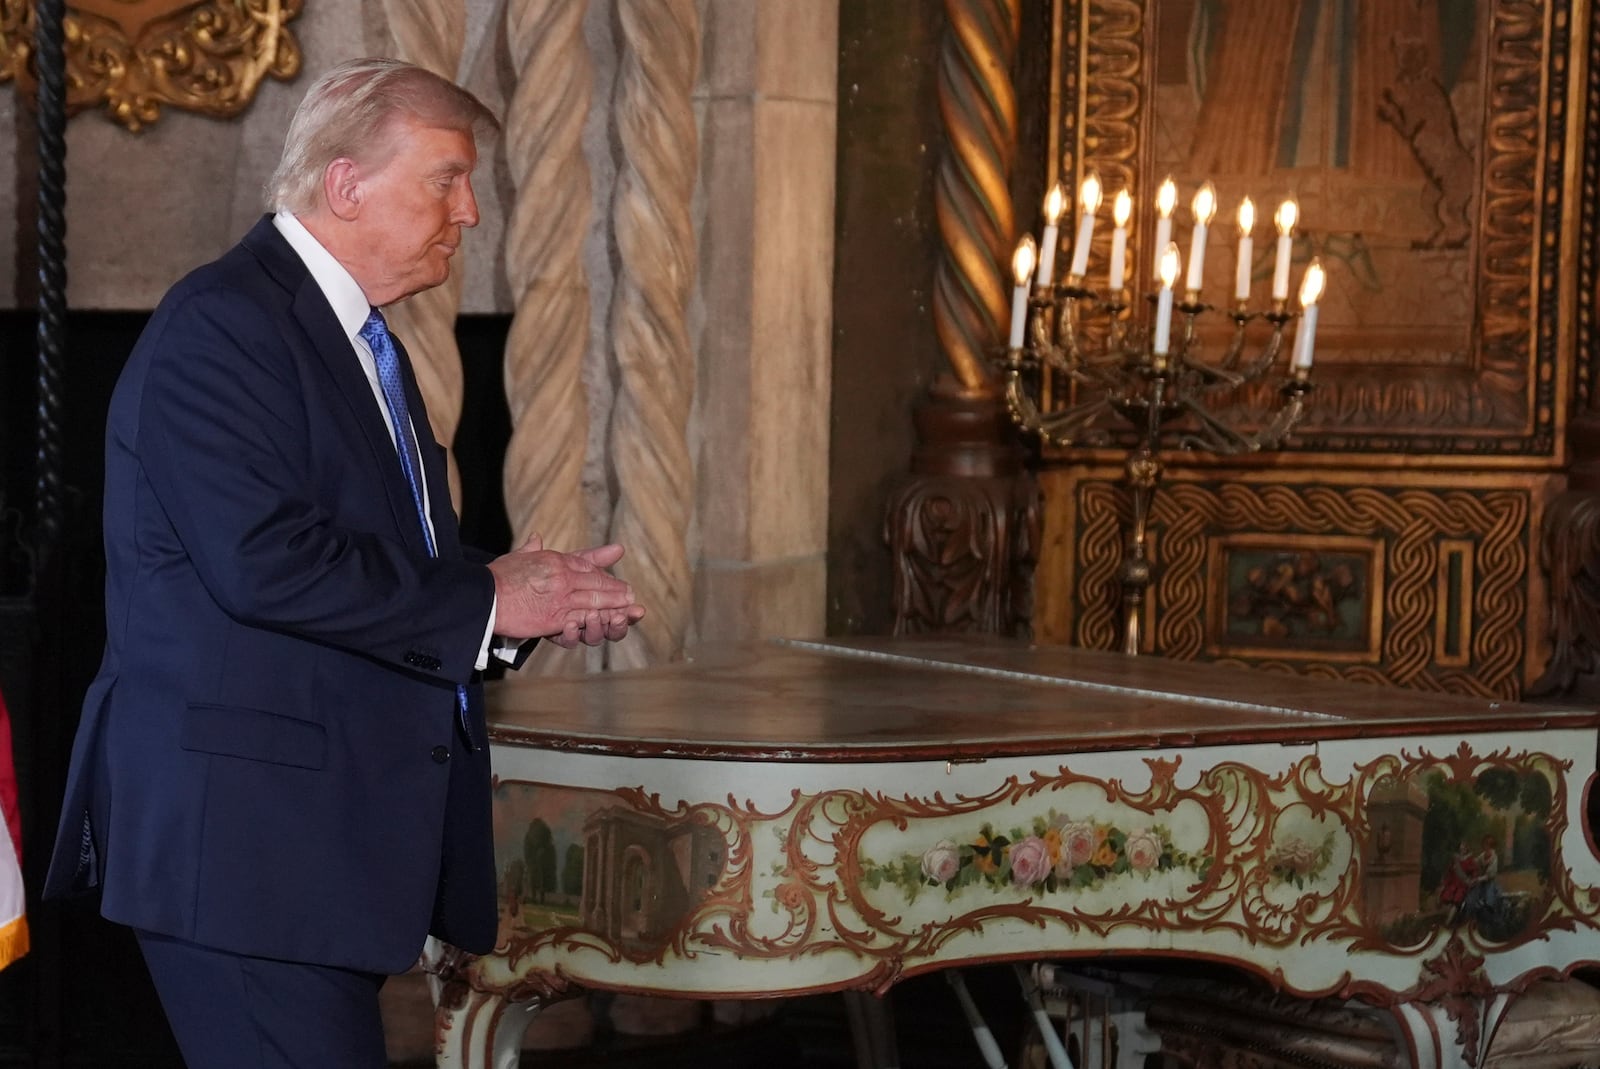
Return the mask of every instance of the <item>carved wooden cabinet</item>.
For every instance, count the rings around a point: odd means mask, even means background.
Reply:
[[[1584,451],[1570,443],[1592,404],[1600,35],[1588,4],[1572,0],[1325,4],[1294,0],[1059,0],[1056,9],[1051,178],[1073,183],[1093,169],[1111,192],[1127,186],[1140,196],[1130,246],[1137,289],[1148,290],[1153,187],[1169,174],[1187,191],[1211,179],[1227,214],[1245,193],[1266,204],[1293,193],[1304,224],[1294,239],[1295,277],[1315,255],[1328,271],[1310,412],[1286,450],[1229,461],[1172,450],[1149,524],[1154,573],[1142,631],[1148,652],[1461,693],[1513,696],[1543,672],[1551,656],[1551,601],[1541,560],[1541,524]],[[1129,439],[1100,448],[1046,452],[1039,478],[1045,506],[1034,625],[1044,640],[1110,650],[1120,635],[1118,574],[1129,507],[1122,472]],[[1236,255],[1232,225],[1213,225],[1203,301],[1227,307]],[[1271,385],[1228,401],[1234,419],[1270,402]],[[1256,285],[1272,273],[1271,246],[1257,234]],[[1095,241],[1089,274],[1103,270],[1110,234]],[[1174,233],[1187,242],[1184,195]]]

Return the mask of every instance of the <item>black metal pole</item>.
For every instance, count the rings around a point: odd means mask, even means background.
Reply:
[[[38,173],[36,222],[38,261],[36,400],[36,476],[33,538],[35,643],[33,651],[31,738],[35,771],[31,846],[29,920],[32,938],[31,965],[36,971],[35,1065],[42,1069],[63,1065],[66,1027],[63,910],[58,904],[43,905],[36,896],[43,879],[43,861],[53,834],[74,718],[66,712],[66,582],[63,403],[66,297],[66,66],[64,44],[64,0],[35,0],[34,72],[38,88],[36,106]]]
[[[67,115],[63,0],[36,0],[34,50],[37,84],[38,189],[37,193],[38,291],[37,308],[36,493],[34,538],[37,570],[44,571],[60,539],[63,524],[62,371],[66,303],[65,132]]]

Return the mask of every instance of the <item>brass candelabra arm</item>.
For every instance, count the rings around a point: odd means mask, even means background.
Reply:
[[[1181,316],[1181,329],[1177,335],[1175,351],[1181,359],[1191,352],[1198,353],[1200,348],[1197,336],[1198,329],[1197,324],[1199,316],[1204,312],[1209,310],[1211,306],[1200,301],[1196,293],[1186,293],[1183,300],[1177,304],[1176,310]]]
[[[1020,350],[1013,349],[1008,353],[1005,397],[1013,423],[1023,432],[1034,435],[1051,446],[1064,447],[1075,445],[1103,445],[1109,438],[1108,433],[1097,425],[1102,417],[1112,410],[1111,402],[1104,394],[1060,410],[1042,411],[1022,382],[1022,370],[1025,362]]]
[[[1236,299],[1232,309],[1226,313],[1236,326],[1228,350],[1219,365],[1229,371],[1236,370],[1246,349],[1246,330],[1249,323],[1257,319],[1265,319],[1273,324],[1275,333],[1281,333],[1283,326],[1295,316],[1285,312],[1286,301],[1274,301],[1270,312],[1263,313],[1251,311],[1247,299]],[[1252,367],[1262,362],[1258,359],[1252,363]]]
[[[1194,431],[1180,435],[1177,443],[1180,448],[1205,450],[1221,455],[1239,455],[1279,448],[1303,418],[1307,396],[1313,388],[1304,369],[1296,369],[1279,390],[1280,404],[1265,425],[1249,434],[1227,424],[1207,410],[1192,393],[1181,398],[1181,408],[1195,417],[1196,427]]]
[[[1094,293],[1070,278],[1067,283],[1051,287],[1049,293],[1042,298],[1036,295],[1032,303],[1038,318],[1046,320],[1054,326],[1051,350],[1065,354],[1065,362],[1057,366],[1058,370],[1069,371],[1083,363],[1085,358],[1079,346],[1081,334],[1081,315],[1085,305],[1093,299]]]
[[[1284,325],[1295,317],[1288,315],[1269,314],[1261,317],[1273,322],[1273,332],[1257,353],[1241,366],[1241,356],[1244,349],[1246,323],[1258,316],[1254,314],[1241,315],[1234,313],[1236,329],[1228,351],[1220,364],[1211,364],[1192,357],[1187,351],[1182,358],[1183,366],[1198,377],[1202,389],[1214,386],[1236,387],[1260,379],[1276,362],[1283,346]]]

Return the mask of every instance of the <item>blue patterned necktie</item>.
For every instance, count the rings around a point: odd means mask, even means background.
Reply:
[[[381,312],[373,308],[358,334],[368,343],[373,355],[378,378],[393,428],[401,467],[410,491],[430,558],[438,556],[432,528],[429,523],[422,490],[422,470],[421,459],[405,395],[398,354]],[[461,727],[470,747],[476,748],[467,715],[468,706],[466,688],[458,685],[457,694]]]

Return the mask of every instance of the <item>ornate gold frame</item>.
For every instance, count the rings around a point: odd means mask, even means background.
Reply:
[[[1563,435],[1574,376],[1561,373],[1564,355],[1572,351],[1584,292],[1573,266],[1593,267],[1578,242],[1583,184],[1583,124],[1572,117],[1581,108],[1589,14],[1586,5],[1567,0],[1486,0],[1483,4],[1483,92],[1469,280],[1475,314],[1470,348],[1441,363],[1407,363],[1402,353],[1375,369],[1319,359],[1318,396],[1295,444],[1303,453],[1468,455],[1486,464],[1565,459]],[[1075,180],[1092,168],[1113,188],[1151,189],[1162,175],[1152,173],[1155,134],[1153,56],[1161,5],[1157,0],[1056,0],[1057,32],[1050,176]],[[1136,218],[1130,245],[1142,263],[1152,223]],[[1331,229],[1329,220],[1306,219],[1307,226]]]
[[[304,0],[81,0],[70,7],[64,21],[68,111],[73,113],[103,103],[110,118],[136,133],[159,118],[163,104],[219,118],[231,118],[247,108],[264,76],[287,80],[300,72],[301,50],[287,24],[300,15]],[[0,0],[0,81],[15,77],[21,89],[32,95],[33,10],[29,0]]]

